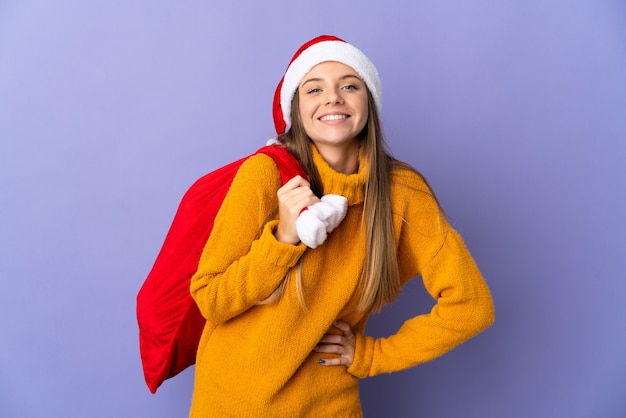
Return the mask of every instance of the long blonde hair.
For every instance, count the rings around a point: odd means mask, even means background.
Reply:
[[[363,312],[378,311],[386,304],[394,300],[399,292],[401,284],[397,261],[391,201],[391,170],[398,165],[404,165],[390,156],[386,150],[376,106],[371,94],[368,90],[368,122],[359,136],[362,151],[361,156],[369,162],[369,171],[367,176],[362,221],[365,226],[366,254],[360,278],[361,294],[358,309]],[[279,141],[296,157],[309,177],[312,191],[321,198],[323,191],[323,185],[310,148],[311,141],[305,131],[299,115],[299,105],[297,90],[292,102],[291,111],[292,126],[289,131],[279,137]],[[260,304],[271,303],[279,299],[285,290],[290,272],[270,297]],[[296,285],[298,297],[302,306],[306,308],[303,296],[301,273],[302,267],[299,261],[296,270]]]

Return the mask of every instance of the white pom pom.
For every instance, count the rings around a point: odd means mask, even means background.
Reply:
[[[347,211],[347,199],[343,196],[330,194],[322,197],[320,201],[310,206],[300,214],[296,222],[296,229],[301,241],[310,248],[315,248],[323,243],[326,239],[328,234],[333,230],[342,222],[346,215]]]
[[[301,213],[296,221],[296,230],[301,241],[310,248],[315,248],[320,245],[326,240],[327,234],[325,224],[318,217],[314,210],[311,210],[311,205],[308,210],[305,210]]]
[[[308,209],[327,227],[329,220],[336,216],[335,212],[336,212],[335,208],[324,201],[320,201],[308,207]]]
[[[343,220],[347,213],[347,198],[343,196],[334,194],[329,194],[321,197],[321,202],[331,207],[330,214],[325,221],[326,229],[328,233],[335,229]]]

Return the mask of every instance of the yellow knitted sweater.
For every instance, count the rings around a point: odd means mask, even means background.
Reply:
[[[278,220],[266,220],[277,207],[276,192],[281,183],[279,172],[271,158],[262,154],[251,157],[242,165],[216,218],[214,227],[191,283],[191,292],[207,322],[198,350],[191,417],[361,417],[357,379],[402,370],[436,358],[492,324],[494,312],[489,290],[461,238],[446,222],[427,186],[418,174],[408,170],[397,170],[392,177],[392,201],[400,273],[403,283],[420,274],[427,290],[437,302],[430,313],[408,319],[394,336],[376,339],[363,335],[368,316],[357,311],[359,277],[365,254],[364,230],[361,221],[367,165],[362,160],[359,174],[347,175],[335,172],[312,146],[316,163],[324,185],[324,194],[340,194],[348,198],[349,206],[346,218],[329,236],[325,243],[315,249],[281,243],[273,236]],[[318,360],[331,355],[312,351],[337,318],[348,322],[357,336],[354,361],[351,367],[319,365]],[[292,269],[301,257],[306,310],[302,308],[296,294],[295,280],[290,280],[282,298],[275,304],[256,305],[271,294],[287,274],[295,274]]]

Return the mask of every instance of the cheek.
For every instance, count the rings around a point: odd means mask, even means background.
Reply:
[[[300,100],[299,107],[299,113],[300,117],[303,122],[311,118],[313,111],[311,104],[309,102],[308,104],[306,100]]]
[[[306,104],[300,103],[299,110],[300,122],[301,126],[304,130],[307,135],[311,136],[312,132],[312,128],[313,124],[312,119],[314,112],[311,106],[307,106]]]
[[[358,97],[355,97],[353,102],[352,104],[355,109],[358,109],[359,113],[364,116],[367,117],[368,113],[368,101],[367,94],[363,91],[361,91]]]
[[[365,125],[368,119],[369,119],[369,115],[368,104],[366,100],[362,105],[360,111],[361,116],[360,125],[361,130]]]

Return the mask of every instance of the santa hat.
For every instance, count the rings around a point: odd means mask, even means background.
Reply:
[[[283,77],[277,87],[274,98],[273,107],[273,115],[276,131],[279,136],[291,128],[291,103],[297,88],[304,77],[314,66],[323,62],[332,61],[340,62],[353,68],[364,81],[373,97],[377,110],[380,114],[382,101],[382,84],[375,66],[365,54],[354,46],[339,38],[328,35],[323,35],[309,41],[300,47],[293,57]]]

